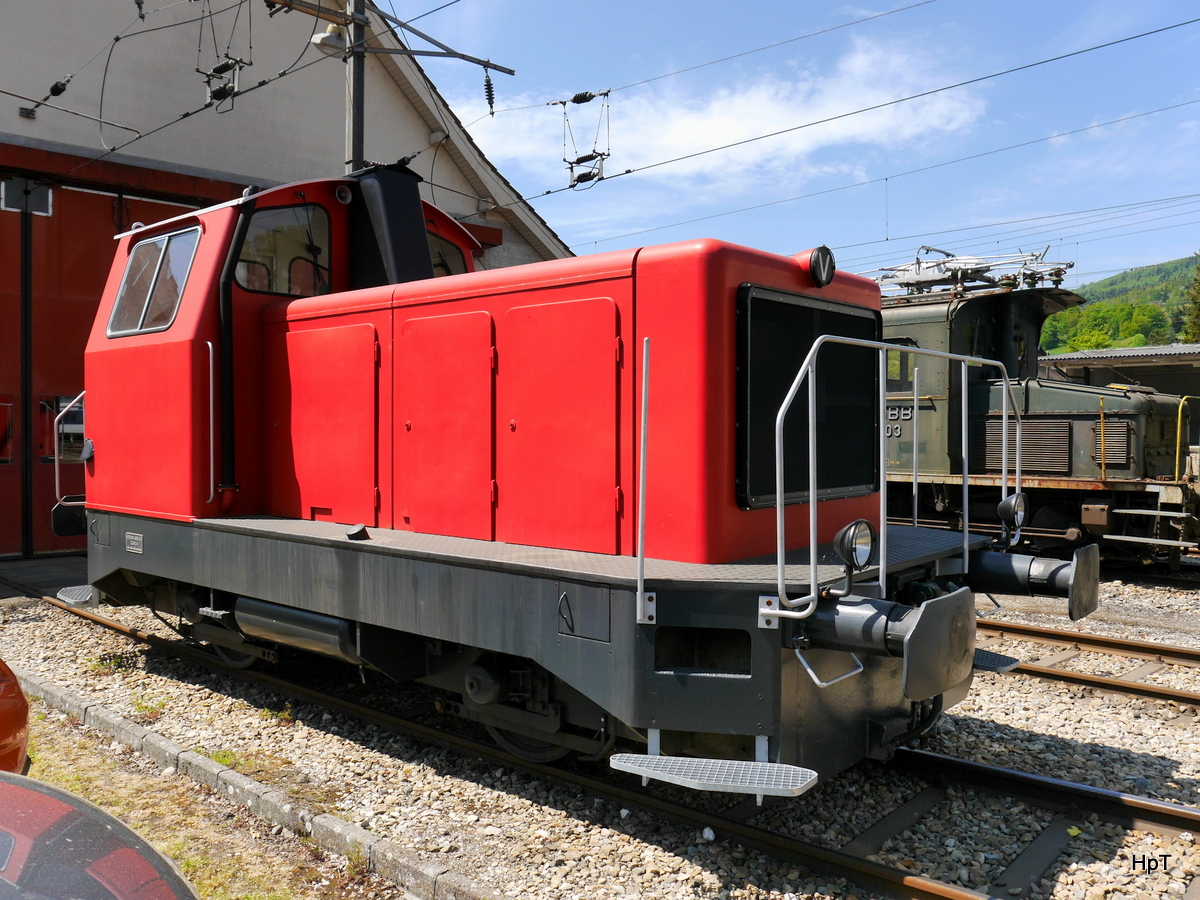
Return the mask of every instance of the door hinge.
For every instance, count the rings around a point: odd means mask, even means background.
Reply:
[[[492,504],[496,504],[498,500],[498,488],[496,480],[492,479],[490,483],[490,499]]]
[[[374,360],[377,365],[381,363],[381,348],[380,344],[377,340],[374,344]]]
[[[374,487],[374,505],[377,510],[381,508],[381,492],[378,486]]]
[[[617,364],[623,364],[623,342],[619,335],[616,339],[616,360]]]
[[[496,371],[498,367],[498,355],[496,347],[493,346],[490,350],[490,365],[492,370]]]
[[[623,513],[623,492],[621,487],[617,486],[615,490],[615,501],[616,511],[619,515]]]

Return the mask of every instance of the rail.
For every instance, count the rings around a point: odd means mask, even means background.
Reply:
[[[812,614],[820,597],[817,545],[818,533],[816,410],[816,370],[819,351],[827,344],[833,343],[875,350],[879,361],[878,381],[879,425],[879,534],[877,567],[881,586],[887,573],[887,437],[886,433],[887,387],[887,351],[897,349],[897,345],[884,342],[822,334],[816,339],[802,363],[776,416],[775,438],[777,586],[780,608],[771,614],[781,618],[804,619]],[[786,546],[783,431],[785,419],[800,388],[807,378],[808,388],[808,437],[809,595],[794,599],[788,597],[786,582]],[[1016,424],[1015,491],[1021,491],[1021,420],[1006,367],[999,361],[936,350],[905,346],[904,352],[959,363],[961,367],[961,417],[963,574],[969,570],[969,510],[968,497],[969,455],[968,366],[972,364],[997,368],[1003,383],[1001,455],[1002,459],[1001,490],[1008,497],[1008,421],[1011,405]]]
[[[56,503],[63,506],[84,506],[86,501],[82,500],[74,501],[65,499],[61,489],[60,472],[60,448],[59,443],[60,423],[67,413],[81,402],[86,394],[86,389],[77,396],[55,416],[53,423],[53,444],[55,489]]]

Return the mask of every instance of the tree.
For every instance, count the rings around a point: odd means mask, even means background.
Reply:
[[[1073,351],[1079,351],[1095,349],[1105,349],[1112,346],[1112,339],[1106,331],[1099,329],[1077,331],[1072,338],[1067,341],[1067,346]]]
[[[1184,295],[1184,307],[1186,311],[1183,326],[1180,337],[1183,342],[1192,343],[1200,343],[1200,251],[1195,255],[1197,262],[1195,274]]]

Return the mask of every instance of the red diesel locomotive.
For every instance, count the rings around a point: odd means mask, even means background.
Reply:
[[[865,757],[882,757],[964,696],[973,676],[975,589],[1069,596],[1073,616],[1095,607],[1096,569],[1086,553],[1070,563],[997,553],[985,538],[880,524],[880,322],[878,286],[835,268],[827,248],[788,258],[706,239],[489,271],[473,271],[474,238],[449,217],[419,199],[416,175],[380,166],[351,176],[278,187],[122,235],[85,357],[87,507],[58,507],[59,528],[88,528],[90,599],[149,606],[177,619],[180,633],[236,661],[272,660],[280,646],[304,649],[447,691],[444,708],[484,724],[506,749],[536,760],[644,744],[647,752],[612,755],[613,766],[696,788],[791,795]]]

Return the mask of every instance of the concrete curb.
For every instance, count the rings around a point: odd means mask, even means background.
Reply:
[[[15,666],[11,666],[27,696],[38,699],[153,760],[162,769],[174,768],[178,773],[208,787],[265,820],[300,834],[307,834],[324,850],[342,855],[361,854],[369,870],[421,900],[502,900],[501,894],[454,873],[439,863],[423,861],[403,848],[345,820],[301,806],[280,791],[219,764],[105,708]]]

